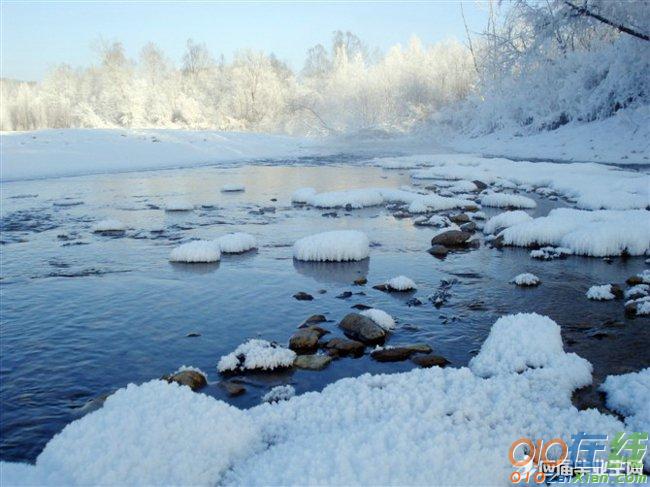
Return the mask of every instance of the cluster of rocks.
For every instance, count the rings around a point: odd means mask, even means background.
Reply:
[[[467,222],[456,229],[444,231],[435,235],[431,241],[431,247],[428,252],[437,257],[444,257],[451,251],[462,249],[477,248],[480,244],[478,239],[472,239],[477,225],[473,222]]]

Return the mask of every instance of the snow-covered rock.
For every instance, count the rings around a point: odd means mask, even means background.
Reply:
[[[127,228],[125,224],[119,220],[115,219],[107,219],[99,221],[92,226],[92,231],[97,233],[108,232],[121,232],[126,230]]]
[[[369,318],[382,328],[387,331],[393,330],[395,327],[395,321],[393,317],[384,311],[380,309],[374,308],[364,310],[358,313]]]
[[[484,232],[487,235],[495,233],[497,230],[507,228],[519,223],[525,222],[533,219],[529,214],[522,210],[515,210],[513,211],[507,211],[499,214],[491,218],[485,223]]]
[[[417,287],[414,281],[406,276],[401,275],[390,279],[386,282],[386,286],[391,290],[398,291],[409,291],[417,289]]]
[[[225,235],[219,238],[215,242],[223,253],[242,253],[257,248],[257,241],[255,237],[247,233],[238,232]]]
[[[197,263],[205,263],[216,262],[220,260],[221,254],[219,246],[215,242],[199,240],[197,241],[192,241],[181,245],[170,252],[170,261],[174,262]]]
[[[362,232],[351,230],[339,230],[320,233],[302,238],[295,242],[293,249],[293,255],[295,259],[305,261],[319,261],[323,262],[330,261],[334,262],[343,261],[357,261],[365,259],[369,256],[369,241],[367,236]]]
[[[487,193],[489,194],[482,195],[480,201],[483,206],[503,208],[527,208],[529,209],[536,208],[537,204],[533,199],[518,194],[498,193]]]
[[[531,273],[522,273],[514,277],[512,281],[518,286],[525,287],[529,287],[536,286],[540,284],[539,278],[535,275]]]
[[[626,417],[625,423],[629,431],[647,431],[650,427],[650,368],[645,368],[638,372],[615,376],[608,376],[605,381],[601,384],[600,389],[606,393],[606,403],[608,408],[618,412]],[[648,459],[646,459],[646,466],[648,463]]]
[[[596,285],[589,288],[586,294],[587,298],[591,300],[596,300],[600,301],[607,300],[611,300],[615,299],[615,295],[612,292],[612,288],[611,284],[606,284],[604,285]]]
[[[252,339],[240,345],[232,352],[222,357],[219,361],[217,366],[218,372],[226,372],[242,370],[252,370],[256,369],[265,370],[271,370],[282,367],[291,367],[296,356],[295,352],[291,350],[261,339]]]
[[[271,403],[289,400],[290,398],[294,397],[296,392],[294,387],[290,385],[280,385],[274,387],[267,393],[261,398],[263,402]]]

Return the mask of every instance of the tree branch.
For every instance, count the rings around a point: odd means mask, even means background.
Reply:
[[[580,7],[567,0],[564,0],[563,3],[581,15],[593,18],[618,30],[627,34],[646,41],[650,41],[650,36],[632,29],[621,24],[618,24],[589,10],[585,7]]]

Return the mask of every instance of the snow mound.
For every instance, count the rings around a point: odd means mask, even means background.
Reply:
[[[317,193],[315,189],[310,187],[304,187],[306,188],[301,188],[295,191],[292,196],[291,201],[295,203],[303,204],[308,203],[309,200]]]
[[[633,296],[640,297],[646,296],[650,294],[650,285],[646,284],[639,284],[634,286],[633,286],[626,290],[624,294],[625,298],[629,299],[629,298]]]
[[[205,263],[216,262],[220,260],[221,254],[219,247],[213,242],[200,240],[198,241],[192,241],[181,245],[170,252],[170,261],[174,262],[197,263]]]
[[[650,296],[645,296],[647,297],[642,297],[631,301],[636,303],[636,316],[650,316]],[[630,303],[628,302],[626,305]]]
[[[608,376],[599,388],[607,394],[606,403],[607,407],[618,412],[626,417],[625,423],[630,431],[644,431],[646,432],[650,430],[650,368],[646,368],[638,372],[615,376]]]
[[[252,370],[256,369],[265,370],[271,370],[282,367],[289,367],[292,365],[296,355],[293,351],[265,340],[257,339],[252,339],[236,347],[234,351],[227,355],[221,357],[218,363],[217,368],[219,372],[225,372],[241,370]]]
[[[551,247],[549,246],[534,250],[533,249],[530,253],[531,258],[542,260],[552,260],[564,257],[573,253],[571,249],[560,247]]]
[[[376,308],[373,308],[361,311],[360,314],[369,318],[382,328],[387,331],[393,330],[395,327],[395,321],[393,317],[384,311]]]
[[[290,398],[294,397],[296,392],[294,387],[290,385],[282,385],[271,388],[271,390],[262,397],[262,401],[265,402],[271,403],[289,400]]]
[[[242,253],[257,248],[257,241],[255,237],[247,233],[238,232],[225,235],[217,239],[215,242],[223,253]]]
[[[481,196],[481,203],[483,206],[504,208],[527,208],[529,209],[536,208],[537,204],[533,199],[521,195],[502,193],[489,193]]]
[[[535,275],[531,273],[523,273],[516,276],[512,280],[516,285],[525,287],[530,286],[537,286],[540,282],[539,278]]]
[[[226,184],[221,187],[221,192],[241,192],[245,191],[245,186],[240,184]]]
[[[337,208],[350,207],[356,209],[380,205],[385,203],[380,190],[369,188],[371,189],[354,189],[348,190],[317,193],[308,198],[306,203],[319,208]]]
[[[173,199],[166,202],[164,207],[165,211],[173,212],[178,211],[191,211],[195,208],[191,203],[185,200],[181,199]]]
[[[92,231],[97,233],[106,232],[113,232],[124,231],[127,229],[126,225],[122,222],[116,219],[106,219],[98,222],[93,225]]]
[[[365,259],[369,256],[369,241],[367,236],[362,232],[351,230],[341,230],[320,233],[302,238],[295,242],[293,249],[293,254],[295,259],[305,261],[333,262],[344,261],[357,261]]]
[[[385,283],[391,290],[398,291],[408,291],[417,289],[415,282],[411,279],[405,276],[402,275],[392,278]]]
[[[533,218],[523,210],[516,210],[512,211],[507,211],[499,214],[489,219],[484,226],[484,233],[487,235],[494,234],[497,230],[507,228],[520,223],[532,220]]]
[[[642,255],[650,251],[650,211],[640,210],[617,211],[613,210],[588,211],[565,208],[558,208],[551,211],[547,216],[514,225],[501,232],[504,244],[520,246],[548,245],[568,248],[573,254],[600,257],[625,254]]]
[[[611,290],[611,284],[607,284],[605,285],[596,285],[589,288],[586,294],[587,298],[591,300],[596,300],[600,301],[605,300],[613,300],[615,297]]]

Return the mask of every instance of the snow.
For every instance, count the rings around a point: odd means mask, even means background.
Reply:
[[[280,385],[274,387],[267,393],[262,397],[262,401],[270,403],[289,400],[290,398],[294,397],[296,392],[294,387],[290,385]]]
[[[384,203],[384,199],[380,191],[376,189],[368,188],[370,189],[355,189],[317,193],[308,198],[306,202],[310,205],[320,208],[333,208],[350,207],[356,209],[367,207],[380,205]]]
[[[314,142],[304,138],[256,133],[159,129],[53,129],[25,132],[2,132],[2,177],[3,181],[38,178],[169,168],[185,167],[226,162],[248,162],[256,158],[284,158],[318,154],[325,151],[314,147]]]
[[[489,194],[482,195],[480,201],[483,206],[503,208],[536,208],[537,205],[535,201],[530,198],[521,195],[502,193],[487,193]]]
[[[539,249],[533,250],[530,253],[531,258],[543,260],[553,260],[573,253],[571,249],[560,247],[555,247],[547,246]]]
[[[644,296],[633,301],[637,304],[636,311],[636,316],[646,316],[650,315],[650,296]]]
[[[365,259],[369,256],[369,241],[367,236],[363,232],[352,230],[339,230],[320,233],[302,238],[295,242],[293,249],[293,255],[295,259],[305,261],[333,262],[344,261],[357,261]]]
[[[222,236],[215,241],[222,253],[242,253],[257,248],[257,241],[255,237],[247,233],[237,232]]]
[[[451,225],[451,222],[448,217],[443,216],[439,215],[432,215],[431,217],[421,216],[413,219],[413,223],[417,225],[427,226],[442,227],[446,227]]]
[[[615,297],[611,290],[611,284],[607,284],[605,285],[596,285],[589,288],[586,294],[587,298],[591,300],[596,300],[600,301],[605,300],[613,300]]]
[[[95,223],[92,227],[92,232],[100,232],[123,231],[127,229],[126,225],[122,222],[116,219],[106,219]]]
[[[507,211],[499,214],[489,219],[484,226],[484,234],[494,234],[497,230],[509,227],[519,223],[532,220],[532,217],[523,210],[516,210],[512,211]]]
[[[197,241],[192,241],[181,245],[170,252],[170,261],[174,262],[197,263],[205,263],[216,262],[220,260],[221,254],[219,246],[214,243],[215,242],[199,240]]]
[[[289,367],[292,365],[296,355],[293,351],[262,339],[252,339],[240,345],[231,353],[221,357],[218,363],[217,368],[219,372],[224,372],[242,370],[249,370],[253,369],[270,370],[281,367]],[[239,356],[243,356],[243,362],[240,363]]]
[[[315,189],[310,187],[304,187],[306,188],[301,188],[295,191],[292,196],[291,201],[295,203],[299,203],[303,204],[306,203],[317,193]]]
[[[645,270],[638,274],[636,275],[642,279],[643,283],[650,284],[650,269],[645,269]]]
[[[639,284],[634,286],[633,286],[626,290],[624,294],[626,298],[636,295],[641,296],[646,296],[650,294],[650,285],[646,284]]]
[[[501,234],[506,245],[524,246],[547,245],[569,248],[573,254],[601,257],[621,254],[626,251],[629,255],[643,255],[650,250],[650,211],[644,210],[616,211],[612,210],[592,211],[585,211],[567,208],[554,209],[545,217],[536,218],[530,221],[517,224],[505,229]]]
[[[512,282],[519,286],[537,286],[540,282],[539,278],[535,275],[531,273],[523,273],[516,276],[515,277]]]
[[[232,183],[234,184],[227,184],[222,186],[221,188],[221,192],[241,192],[245,191],[245,186],[240,184],[236,184]]]
[[[174,198],[176,199],[171,199],[166,202],[164,207],[166,211],[191,211],[195,208],[191,203],[186,200],[178,198]]]
[[[646,432],[650,430],[650,368],[646,368],[638,372],[615,376],[608,376],[599,388],[607,394],[606,401],[607,407],[618,412],[626,417],[625,423],[629,431]],[[648,460],[646,457],[646,465]]]
[[[416,369],[406,373],[371,375],[343,379],[327,386],[322,392],[311,392],[272,404],[267,403],[242,411],[207,396],[173,384],[156,381],[120,390],[106,401],[104,407],[72,423],[50,441],[34,466],[2,463],[2,485],[37,484],[61,485],[65,484],[328,485],[504,485],[512,469],[506,455],[513,440],[522,436],[537,438],[569,437],[582,430],[610,434],[623,430],[623,423],[594,409],[579,411],[570,403],[573,390],[591,383],[591,365],[584,359],[563,350],[559,326],[550,319],[533,313],[500,317],[469,367]],[[629,396],[628,386],[643,387],[648,378],[645,372],[628,383],[606,381],[609,396],[614,389],[621,390],[620,396],[608,398],[612,405],[635,415],[627,417],[630,429],[646,430],[630,420],[648,405],[647,388]]]
[[[418,289],[414,281],[406,276],[401,275],[396,277],[392,278],[385,283],[391,290],[400,291],[408,291]]]
[[[387,331],[393,330],[395,327],[395,321],[393,317],[384,311],[380,309],[375,308],[371,308],[366,310],[361,311],[360,314],[369,318],[382,328]]]

